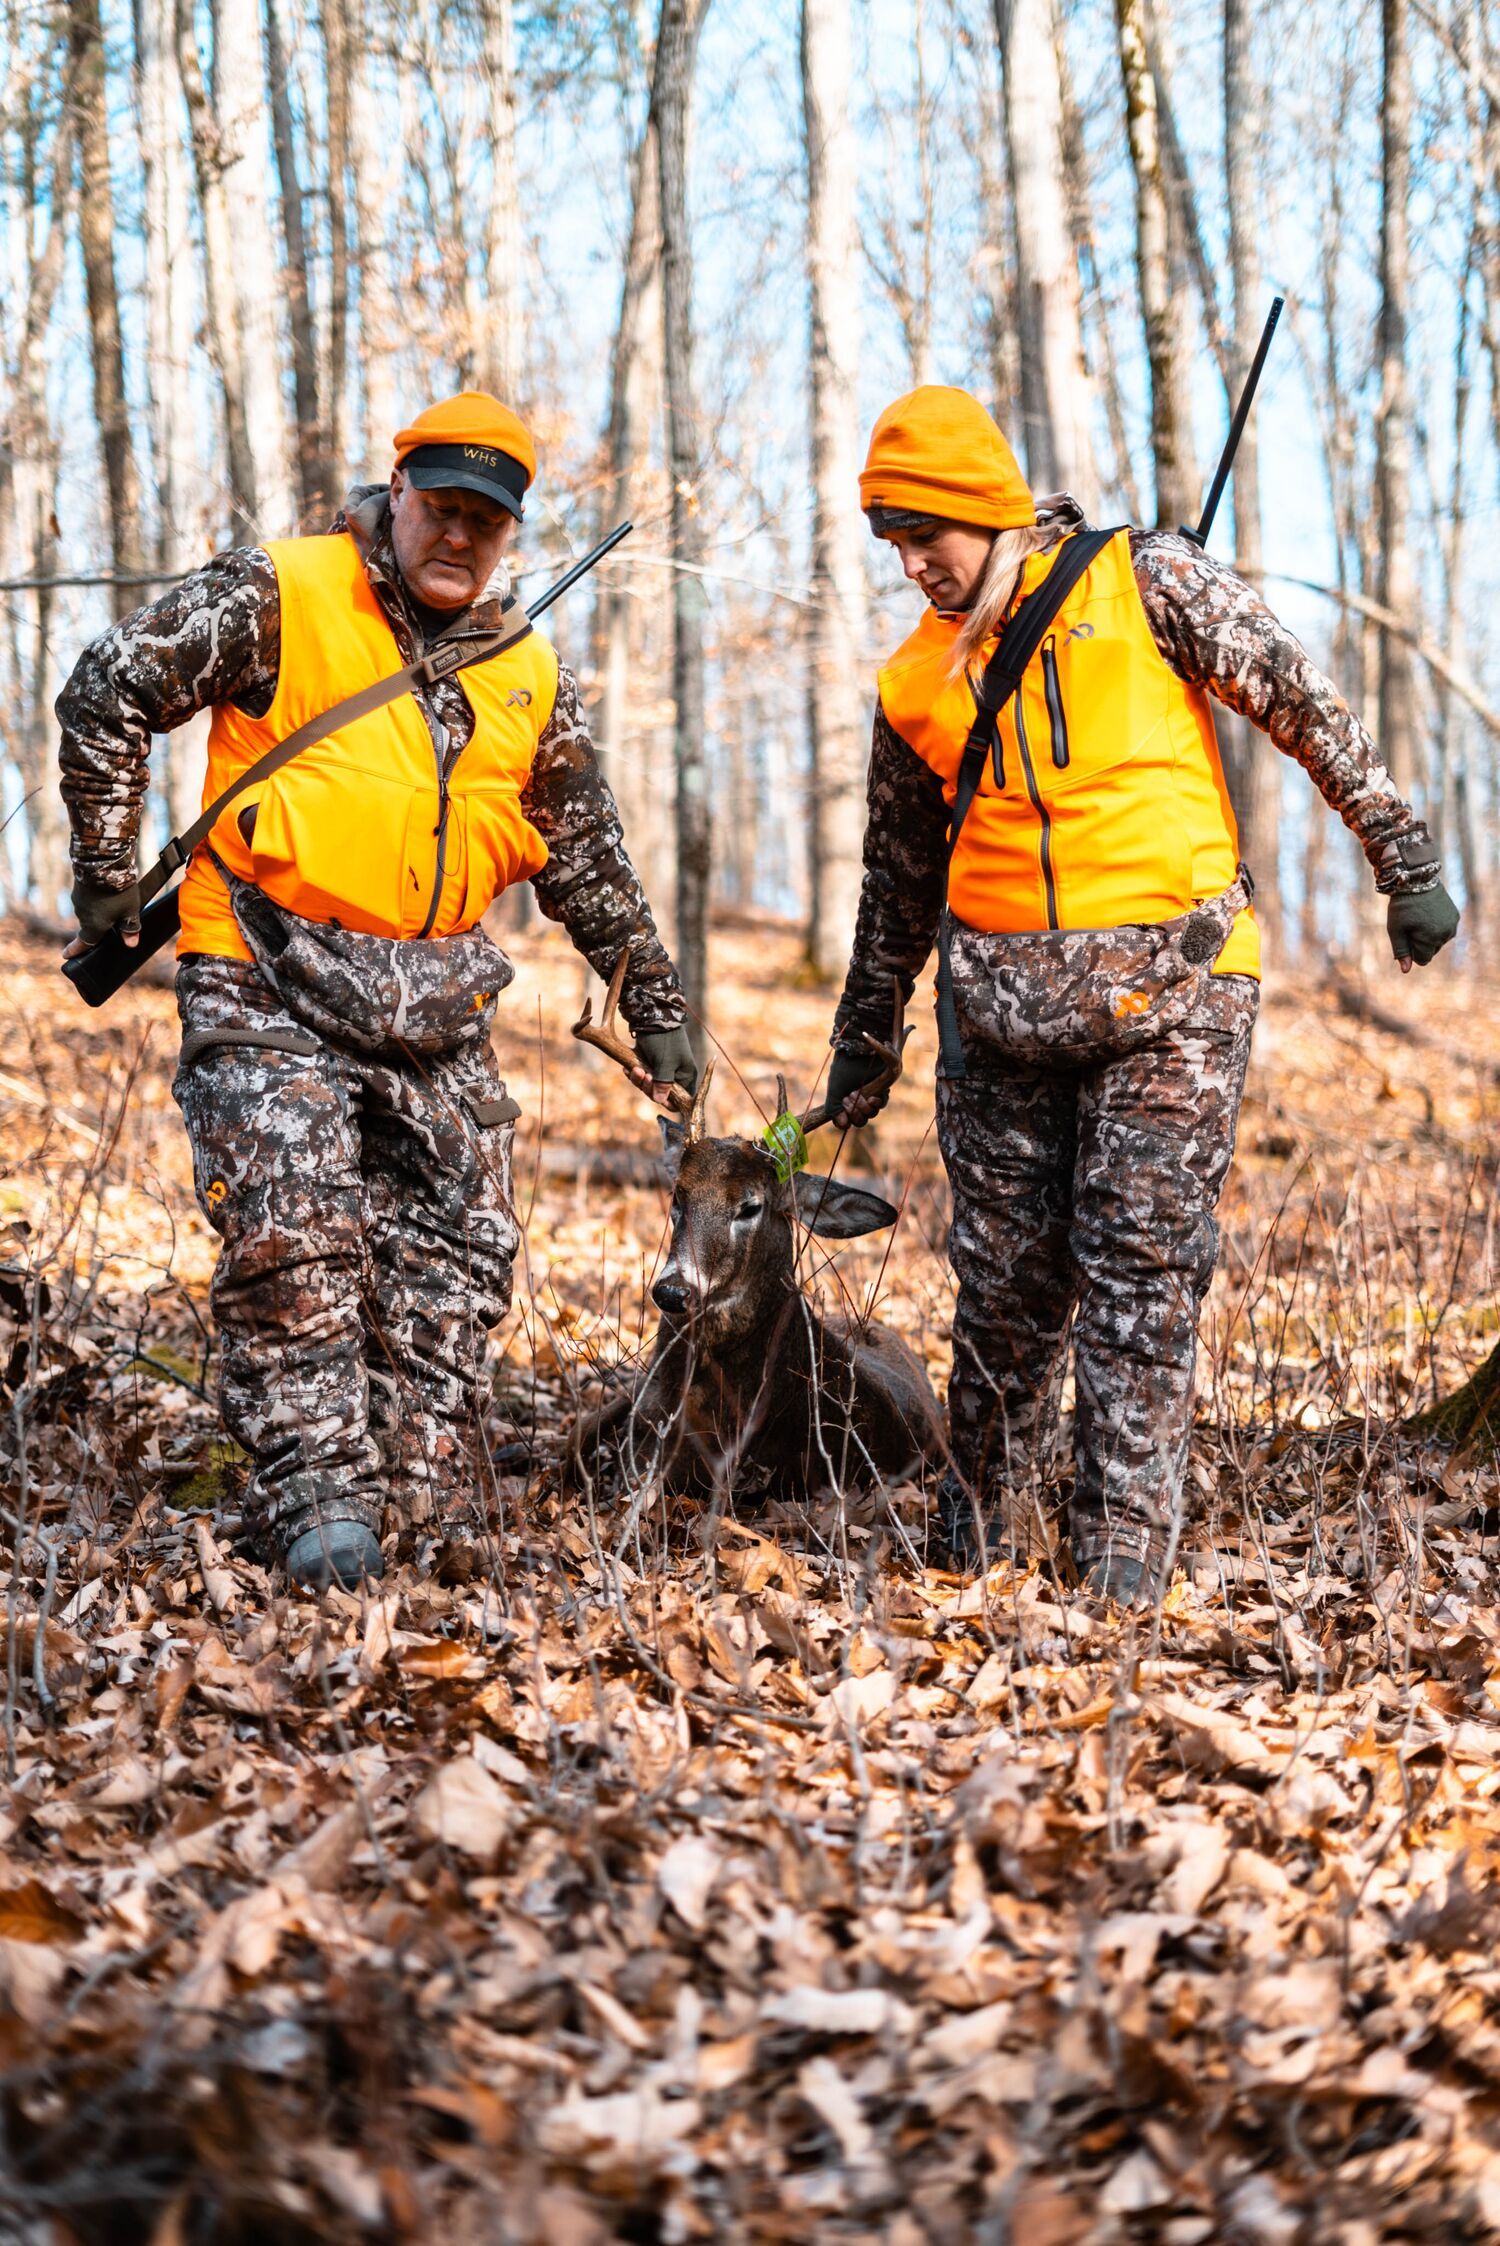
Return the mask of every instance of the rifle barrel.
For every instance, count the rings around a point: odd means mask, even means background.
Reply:
[[[1228,436],[1197,529],[1186,533],[1200,548],[1205,546],[1227,483],[1285,301],[1283,296],[1277,295],[1273,301],[1232,420]]]
[[[594,566],[632,531],[633,523],[628,520],[619,525],[542,594],[535,604],[525,603],[526,613],[533,618],[537,617]]]

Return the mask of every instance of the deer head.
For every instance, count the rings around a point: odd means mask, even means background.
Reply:
[[[704,1113],[711,1068],[705,1070],[687,1125],[668,1142],[668,1164],[673,1170],[670,1251],[651,1295],[666,1316],[688,1322],[699,1347],[709,1353],[749,1339],[780,1310],[795,1282],[795,1223],[800,1222],[820,1238],[850,1239],[893,1224],[898,1211],[879,1196],[805,1171],[784,1183],[765,1148],[743,1139],[708,1137]]]

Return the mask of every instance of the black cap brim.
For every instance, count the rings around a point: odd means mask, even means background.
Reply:
[[[529,479],[522,464],[501,451],[458,444],[433,444],[415,448],[398,464],[412,485],[424,490],[463,489],[485,496],[508,510],[515,517],[522,520],[524,493]],[[488,453],[484,463],[477,463],[472,456],[481,449]]]

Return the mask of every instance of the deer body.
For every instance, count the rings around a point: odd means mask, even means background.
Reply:
[[[649,1363],[637,1384],[579,1422],[568,1450],[571,1469],[591,1470],[603,1441],[617,1451],[631,1481],[656,1472],[674,1492],[755,1502],[896,1483],[944,1460],[941,1411],[923,1368],[899,1337],[880,1327],[820,1315],[802,1291],[796,1268],[796,1223],[825,1238],[851,1238],[893,1223],[897,1211],[872,1194],[805,1173],[783,1182],[765,1149],[741,1140],[703,1138],[699,1105],[674,1178],[671,1250],[652,1292],[663,1315]]]

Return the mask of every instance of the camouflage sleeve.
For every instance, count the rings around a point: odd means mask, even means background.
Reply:
[[[1437,886],[1441,869],[1428,830],[1398,789],[1373,740],[1330,680],[1246,581],[1174,532],[1132,531],[1132,559],[1145,613],[1157,646],[1174,671],[1266,731],[1277,748],[1297,761],[1362,845],[1383,894],[1412,893]]]
[[[863,851],[864,871],[849,970],[835,1016],[832,1044],[851,1043],[860,1030],[888,1039],[891,1025],[891,982],[894,975],[907,1002],[935,940],[945,892],[949,813],[940,779],[895,731],[877,703],[868,784],[868,809]]]
[[[151,736],[172,730],[206,707],[229,700],[253,715],[263,715],[275,695],[280,657],[280,592],[270,555],[255,547],[227,552],[94,640],[81,654],[55,705],[61,729],[59,756],[62,795],[71,822],[74,873],[101,888],[119,890],[134,881],[136,838],[148,783]]]
[[[627,853],[616,804],[600,770],[573,673],[561,667],[554,710],[541,735],[522,806],[549,848],[549,862],[533,881],[541,912],[563,925],[574,943],[604,980],[612,975],[622,947],[629,944],[631,959],[622,991],[621,1008],[633,1030],[675,1027],[685,1020],[686,1006],[677,973],[660,940],[641,884]]]

